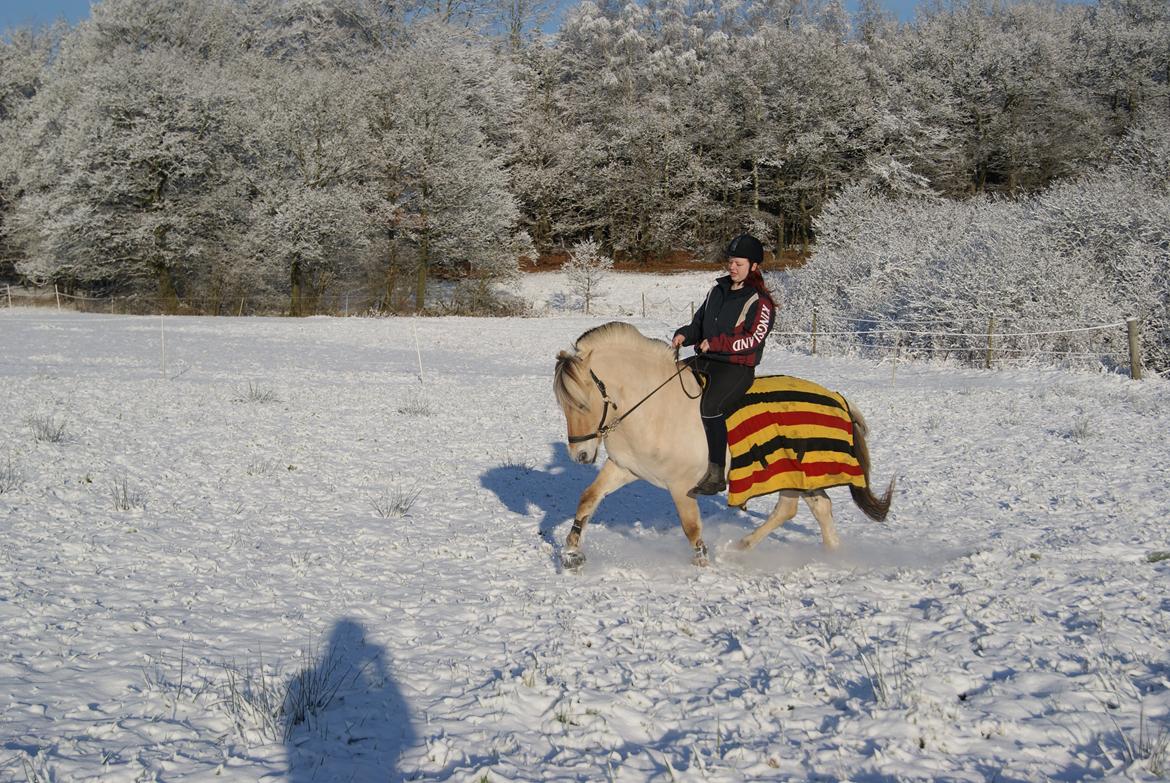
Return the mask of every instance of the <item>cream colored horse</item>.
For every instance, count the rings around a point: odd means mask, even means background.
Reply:
[[[583,333],[576,342],[574,350],[558,353],[553,390],[567,420],[570,453],[577,463],[594,463],[603,438],[608,456],[595,481],[581,495],[562,558],[565,568],[577,568],[586,561],[580,549],[582,533],[603,498],[638,478],[667,490],[674,501],[684,533],[693,548],[693,563],[703,566],[709,563],[697,501],[686,494],[704,474],[708,462],[706,443],[699,414],[699,386],[692,373],[681,367],[667,343],[647,338],[630,325],[614,321]],[[736,543],[741,550],[755,546],[774,529],[795,516],[802,495],[820,526],[824,546],[830,550],[839,546],[830,499],[822,489],[810,492],[780,491],[777,504],[765,522]],[[882,521],[888,512],[894,482],[881,499],[865,489],[850,487],[855,502],[867,516]],[[855,455],[869,481],[869,464],[864,419],[852,409]]]

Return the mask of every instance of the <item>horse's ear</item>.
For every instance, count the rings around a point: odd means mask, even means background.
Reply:
[[[562,350],[558,353],[556,358],[558,362],[562,362],[570,360],[574,358],[575,353],[571,353],[566,350]]]

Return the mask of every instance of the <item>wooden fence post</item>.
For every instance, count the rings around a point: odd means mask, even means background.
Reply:
[[[993,348],[993,338],[994,316],[989,316],[989,319],[987,335],[987,346],[985,362],[985,368],[990,369],[992,364]]]
[[[60,293],[57,285],[55,282],[54,287],[57,309],[60,310],[61,308]]]
[[[1141,380],[1142,374],[1139,333],[1138,330],[1138,319],[1134,317],[1128,317],[1126,322],[1130,361],[1131,367],[1131,378],[1135,380]]]
[[[817,349],[817,313],[815,308],[812,313],[811,342],[811,355],[816,355]]]
[[[6,284],[7,305],[10,310],[12,307],[11,290],[11,286],[8,284]]]
[[[643,291],[641,295],[642,311],[642,318],[645,319],[646,317],[646,297]]]

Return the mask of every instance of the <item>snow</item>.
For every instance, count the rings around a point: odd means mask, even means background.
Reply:
[[[550,384],[555,353],[608,317],[573,314],[557,275],[525,275],[520,291],[551,317],[512,319],[118,317],[16,308],[0,315],[0,780],[619,780],[1010,780],[1153,779],[1166,774],[1170,676],[1170,543],[1167,538],[1170,388],[1164,380],[1037,370],[994,371],[806,356],[770,347],[762,370],[803,375],[844,393],[869,419],[875,484],[899,480],[892,515],[883,525],[866,521],[843,490],[832,490],[843,548],[827,555],[807,509],[748,554],[727,547],[766,517],[771,501],[757,498],[744,513],[707,498],[701,504],[713,565],[697,569],[665,492],[638,482],[606,499],[583,539],[589,562],[580,574],[561,573],[555,556],[596,467],[571,463]],[[685,311],[715,274],[654,277],[613,274],[601,304],[653,336],[667,338],[686,314],[640,316],[641,294]],[[275,711],[293,680],[307,717],[286,733]],[[298,692],[325,694],[320,710]]]

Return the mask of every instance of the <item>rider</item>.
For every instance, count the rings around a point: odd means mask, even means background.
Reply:
[[[725,252],[728,275],[718,279],[689,324],[678,329],[672,340],[672,347],[696,345],[697,357],[692,367],[705,377],[700,408],[709,456],[706,474],[688,494],[692,496],[717,494],[726,488],[727,415],[733,412],[754,380],[754,369],[761,359],[766,338],[774,323],[775,304],[759,270],[763,260],[763,247],[759,240],[748,234],[742,234],[731,241]]]

